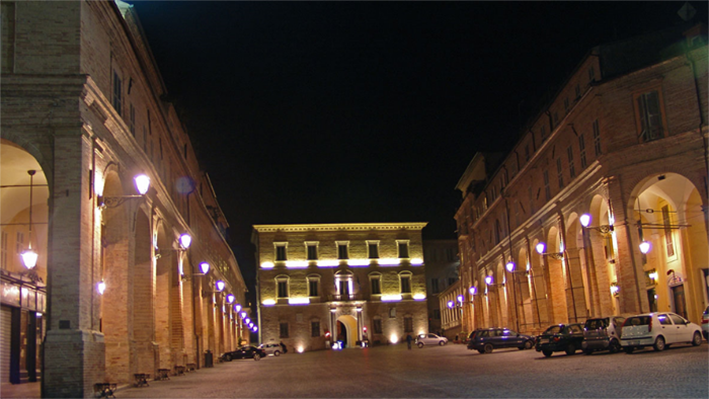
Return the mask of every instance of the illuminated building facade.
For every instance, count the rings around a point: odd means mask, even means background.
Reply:
[[[235,258],[224,237],[227,225],[207,175],[200,169],[189,138],[171,104],[163,100],[166,90],[133,10],[127,3],[108,1],[38,2],[2,1],[2,60],[0,166],[2,182],[2,248],[0,267],[2,271],[2,342],[1,355],[3,383],[41,380],[43,397],[95,397],[95,383],[111,382],[119,386],[133,384],[135,372],[156,376],[159,368],[173,373],[188,365],[202,366],[206,349],[215,355],[235,347],[250,335],[233,306],[243,302],[246,288]],[[32,264],[21,261],[21,254],[31,251],[36,255]]]
[[[282,342],[299,352],[329,348],[337,341],[342,342],[344,347],[353,347],[366,339],[372,344],[400,343],[410,333],[412,337],[428,331],[425,272],[421,232],[426,223],[363,223],[348,224],[255,225],[252,242],[257,246],[260,339],[262,343]]]
[[[684,25],[640,37],[593,48],[534,119],[530,121],[509,153],[500,157],[496,154],[476,154],[457,185],[464,199],[456,215],[461,262],[465,328],[503,326],[534,334],[555,323],[583,321],[588,317],[671,310],[698,324],[709,300],[709,255],[707,228],[707,45],[706,26]]]

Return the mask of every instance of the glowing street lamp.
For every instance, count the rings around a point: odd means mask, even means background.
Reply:
[[[509,261],[506,265],[506,270],[507,268],[508,272],[513,272],[515,268],[516,265],[515,264],[513,261]]]
[[[179,241],[182,249],[187,250],[190,246],[192,241],[192,237],[188,234],[184,233],[186,234],[182,234],[179,238]]]
[[[136,176],[135,175],[134,180],[136,188],[141,195],[145,195],[149,189],[150,185],[150,179],[147,175],[143,174],[140,174]]]
[[[220,292],[224,289],[225,285],[225,282],[221,280],[220,280],[215,283],[215,284],[217,291]]]
[[[651,243],[648,241],[644,241],[640,243],[639,246],[640,251],[644,254],[646,254],[650,251],[651,247]]]
[[[232,294],[228,294],[226,298],[227,299],[227,303],[232,304],[234,302],[235,298],[236,297]]]

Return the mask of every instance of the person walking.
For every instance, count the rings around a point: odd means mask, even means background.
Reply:
[[[412,341],[413,339],[410,333],[408,333],[406,338],[407,344],[408,349],[410,350],[412,347]]]
[[[284,354],[288,353],[287,352],[287,349],[285,344],[281,341],[279,344],[282,348]]]

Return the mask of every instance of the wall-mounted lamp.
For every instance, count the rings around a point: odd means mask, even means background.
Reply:
[[[590,214],[584,214],[579,217],[580,222],[585,229],[592,229],[597,231],[605,235],[610,233],[614,231],[614,227],[612,224],[608,225],[590,226],[591,220],[592,219]]]
[[[495,284],[494,281],[493,277],[488,275],[488,276],[485,277],[485,283],[489,286],[505,286],[505,283]]]
[[[647,272],[647,277],[650,279],[652,284],[657,284],[658,274],[656,270],[654,269],[651,270]]]
[[[509,261],[506,265],[506,268],[508,272],[512,272],[514,271],[516,266],[514,262],[513,261]]]
[[[100,295],[103,295],[105,291],[106,287],[104,280],[102,280],[98,283],[97,284],[97,290]]]
[[[258,327],[257,326],[253,326],[253,327],[252,331],[255,332],[259,331],[258,330]]]
[[[247,325],[251,323],[251,322],[250,318],[245,318],[244,321],[246,325],[247,323]]]
[[[641,252],[641,253],[646,254],[651,250],[651,243],[648,241],[644,241],[639,244],[639,248]]]
[[[134,199],[143,198],[150,188],[150,178],[144,174],[138,174],[134,179],[135,187],[139,194],[137,195],[126,195],[110,197],[105,197],[101,195],[98,196],[98,204],[101,209],[108,207],[109,208],[113,208],[119,206],[129,199]]]
[[[240,314],[241,318],[243,319],[247,317],[247,313],[243,311]]]
[[[181,248],[185,250],[189,248],[191,244],[192,240],[192,238],[189,234],[184,234],[180,235],[179,240]]]
[[[225,286],[225,282],[221,280],[217,280],[215,284],[216,290],[219,292],[223,291],[223,290]]]
[[[469,293],[474,296],[475,295],[477,295],[477,287],[475,286],[473,286],[469,288]]]
[[[619,295],[619,291],[620,289],[617,283],[618,282],[612,282],[610,285],[610,291],[613,296],[616,297]]]
[[[336,313],[337,309],[335,308],[330,308],[331,313]]]
[[[235,304],[234,307],[234,311],[236,312],[240,312],[242,308],[243,307],[239,304]]]
[[[535,248],[538,253],[543,256],[548,256],[554,258],[552,259],[561,260],[563,259],[563,252],[551,252],[549,253],[545,252],[546,248],[546,247],[545,243],[541,242],[537,244]]]
[[[228,304],[232,304],[234,302],[235,298],[236,297],[232,294],[228,294],[226,298]]]

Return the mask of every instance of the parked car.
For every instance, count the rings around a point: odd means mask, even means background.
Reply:
[[[703,335],[705,339],[709,340],[709,307],[708,305],[702,316],[702,322],[701,326]]]
[[[258,348],[262,349],[266,354],[267,355],[280,356],[280,355],[285,353],[282,346],[278,343],[269,343],[267,344],[261,344]]]
[[[539,336],[535,347],[537,352],[542,352],[546,358],[552,356],[553,352],[564,351],[568,355],[572,355],[578,350],[582,348],[582,343],[584,338],[583,329],[583,324],[577,323],[567,325],[563,324],[550,326],[546,331]]]
[[[261,349],[251,345],[244,345],[233,351],[224,353],[219,357],[223,361],[230,361],[234,359],[243,359],[252,358],[257,361],[266,356],[266,353]]]
[[[654,313],[637,315],[627,318],[622,328],[621,341],[622,348],[626,353],[630,354],[636,349],[642,349],[647,346],[651,346],[657,351],[662,351],[671,344],[680,343],[690,343],[695,346],[701,344],[702,335],[700,326],[687,320],[675,313],[667,312],[665,313]]]
[[[446,337],[442,337],[432,333],[426,334],[421,334],[416,338],[415,342],[418,347],[421,348],[425,345],[438,345],[442,346],[447,344],[448,340]]]
[[[470,350],[476,350],[480,353],[491,353],[493,349],[502,348],[516,347],[521,350],[526,349],[530,349],[534,346],[535,338],[532,336],[521,334],[506,328],[488,328],[484,329],[478,329],[472,332],[469,337],[467,347]]]
[[[620,340],[621,334],[621,329],[624,322],[625,318],[621,316],[612,316],[601,318],[590,318],[584,324],[584,338],[582,344],[582,348],[585,354],[590,355],[595,351],[604,350],[608,350],[612,353],[620,352],[621,348]]]

